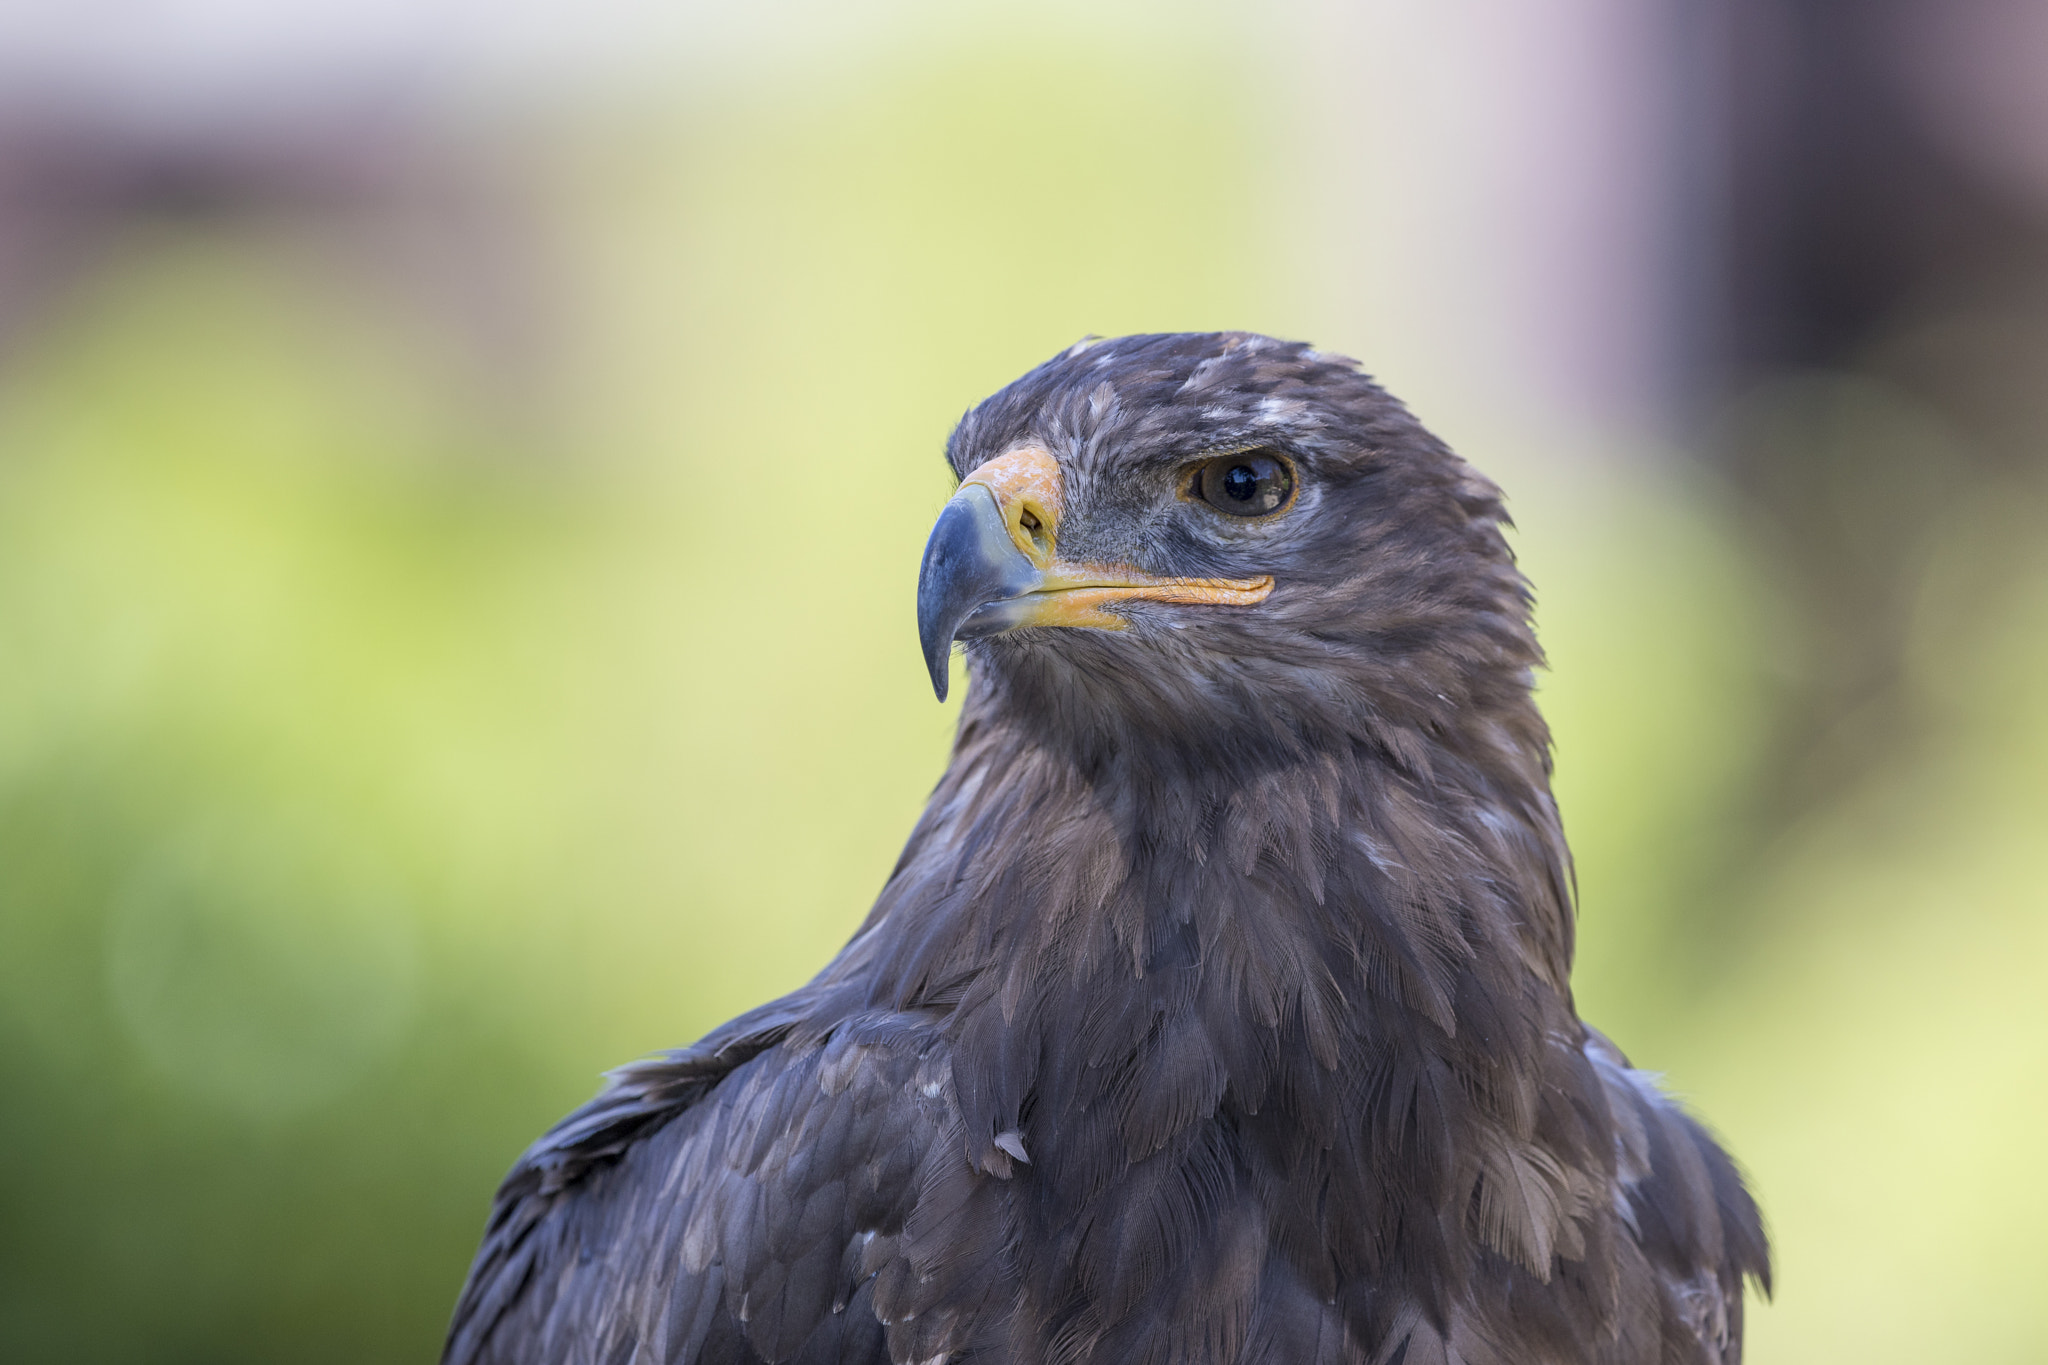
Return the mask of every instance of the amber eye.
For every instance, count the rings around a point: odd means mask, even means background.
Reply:
[[[1221,512],[1234,517],[1252,517],[1270,514],[1287,507],[1293,494],[1294,476],[1288,463],[1276,455],[1262,451],[1249,451],[1211,459],[1197,468],[1189,492]]]

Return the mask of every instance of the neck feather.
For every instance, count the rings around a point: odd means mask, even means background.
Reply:
[[[976,1076],[970,1122],[991,1136],[1015,1128],[1042,1078],[1096,1074],[1171,1052],[1162,1065],[1197,1067],[1200,1077],[1159,1078],[1178,1106],[1214,1104],[1225,1088],[1254,1109],[1299,1065],[1332,1078],[1353,1077],[1395,1054],[1461,1058],[1457,1070],[1535,1069],[1547,1037],[1571,1028],[1569,865],[1548,787],[1541,724],[1526,707],[1446,734],[1409,726],[1356,735],[1345,745],[1275,746],[1191,765],[1176,754],[1105,753],[1090,759],[1038,739],[999,707],[969,705],[951,762],[866,924],[827,974],[866,1008],[942,1010],[974,1054],[1001,1060]],[[1134,1126],[1133,1154],[1191,1117],[1174,1111]],[[1048,1064],[1078,1047],[1080,1067]]]

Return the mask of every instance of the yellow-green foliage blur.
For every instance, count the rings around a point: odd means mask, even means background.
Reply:
[[[1260,161],[1257,101],[1213,97],[1234,75],[1218,53],[1190,47],[1095,66],[1064,51],[962,51],[841,82],[809,76],[626,124],[558,128],[524,150],[552,347],[525,381],[480,373],[404,303],[308,257],[277,224],[200,218],[138,227],[0,368],[0,1349],[8,1361],[345,1362],[431,1359],[497,1178],[527,1140],[592,1091],[603,1068],[693,1036],[810,975],[858,923],[945,759],[953,708],[933,704],[916,649],[911,596],[924,533],[949,490],[940,445],[963,408],[1085,332],[1241,327],[1307,337],[1376,364],[1377,337],[1319,301]],[[2048,808],[2048,553],[1989,576],[1984,544],[2048,541],[1989,498],[1928,551],[1908,657],[1938,726],[1819,813],[1759,833],[1749,812],[1775,678],[1794,657],[1770,566],[1699,467],[1660,451],[1570,449],[1480,412],[1420,413],[1508,488],[1554,669],[1542,682],[1582,892],[1581,1010],[1707,1114],[1752,1174],[1779,1248],[1778,1301],[1751,1319],[1756,1365],[2041,1359],[2048,1189],[2033,1153],[2048,1122],[2048,895],[2039,856]]]

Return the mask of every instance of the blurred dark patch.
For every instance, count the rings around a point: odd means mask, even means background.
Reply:
[[[1721,98],[1726,111],[1725,290],[1717,327],[1723,367],[1707,381],[1733,404],[1713,441],[1797,619],[1764,822],[1771,827],[1824,804],[1915,743],[1923,719],[1901,671],[1907,625],[1929,540],[1988,498],[2040,498],[2048,459],[2048,96],[2041,54],[2048,51],[2048,7],[2028,0],[1742,0],[1728,12]]]
[[[237,110],[234,117],[153,126],[132,117],[99,117],[83,104],[0,102],[0,364],[53,320],[95,273],[135,238],[167,229],[206,233],[255,232],[303,256],[305,269],[364,295],[437,343],[450,361],[450,379],[513,418],[532,416],[554,368],[561,329],[544,229],[514,158],[423,113],[372,108]]]

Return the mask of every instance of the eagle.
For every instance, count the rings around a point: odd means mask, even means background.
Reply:
[[[922,654],[943,700],[953,644],[963,642],[970,684],[948,765],[864,923],[812,981],[683,1048],[632,1064],[525,1152],[499,1189],[446,1342],[448,1365],[1736,1365],[1747,1280],[1768,1292],[1767,1238],[1736,1166],[1704,1129],[1575,1012],[1573,870],[1551,789],[1551,738],[1533,700],[1532,594],[1509,549],[1503,495],[1347,358],[1251,333],[1085,339],[967,411],[946,446],[959,485],[930,533],[916,594]]]

